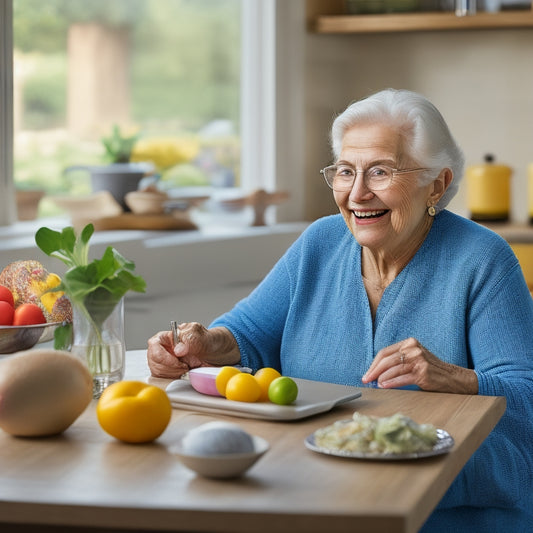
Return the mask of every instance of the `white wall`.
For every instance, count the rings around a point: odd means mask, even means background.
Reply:
[[[229,237],[206,238],[196,242],[182,242],[180,235],[163,236],[146,240],[142,243],[120,243],[120,253],[136,261],[136,270],[145,277],[148,288],[147,294],[130,294],[126,302],[126,335],[128,348],[144,348],[149,337],[159,331],[169,329],[169,321],[173,319],[179,321],[198,321],[206,326],[215,318],[232,307],[239,300],[247,295],[263,278],[300,233],[304,224],[279,225],[273,232],[265,228],[245,228],[240,235]]]
[[[405,88],[421,92],[438,106],[465,152],[467,165],[481,163],[485,153],[494,153],[498,161],[514,168],[512,183],[512,218],[522,223],[528,219],[527,193],[527,165],[533,161],[533,29],[515,29],[402,33],[388,33],[365,35],[326,35],[308,34],[306,44],[306,141],[307,173],[310,183],[307,193],[307,218],[314,218],[334,210],[333,202],[326,196],[317,170],[330,160],[327,134],[334,115],[342,110],[353,100],[385,87]],[[464,183],[450,208],[467,215]]]

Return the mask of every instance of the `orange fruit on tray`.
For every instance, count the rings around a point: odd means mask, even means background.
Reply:
[[[254,375],[259,384],[261,389],[261,393],[259,401],[268,401],[268,390],[271,382],[275,379],[281,376],[280,372],[273,368],[269,367],[265,367],[258,370]]]
[[[231,377],[228,382],[226,388],[225,393],[226,399],[231,400],[245,402],[257,402],[261,394],[261,388],[258,382],[253,375],[247,373],[239,372],[239,373]]]

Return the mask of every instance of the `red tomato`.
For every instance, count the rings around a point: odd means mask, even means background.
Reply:
[[[46,323],[46,319],[41,309],[38,305],[31,303],[25,303],[20,305],[15,309],[14,314],[13,325],[21,326],[22,325],[28,325]]]
[[[0,325],[5,326],[11,326],[13,323],[14,313],[14,309],[8,302],[4,301],[0,301]]]
[[[2,285],[0,285],[0,301],[4,301],[8,303],[13,307],[14,307],[14,299],[12,294],[10,290],[6,287]]]

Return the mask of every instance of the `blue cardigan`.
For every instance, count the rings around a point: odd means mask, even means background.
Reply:
[[[243,365],[256,369],[267,366],[278,368],[284,375],[328,382],[361,386],[361,378],[380,349],[409,337],[416,338],[441,360],[476,370],[480,394],[506,396],[507,410],[494,430],[465,466],[425,525],[428,532],[459,530],[478,531],[532,531],[533,516],[533,302],[518,262],[508,244],[498,235],[475,223],[445,210],[437,215],[426,239],[413,258],[385,291],[373,321],[361,274],[361,249],[340,215],[326,217],[311,224],[252,293],[210,325],[227,327],[237,339]]]

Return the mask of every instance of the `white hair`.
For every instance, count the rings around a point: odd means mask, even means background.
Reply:
[[[336,160],[340,154],[344,135],[348,129],[359,124],[382,123],[397,128],[403,141],[402,159],[410,159],[416,166],[432,169],[420,175],[421,185],[429,183],[435,179],[443,168],[448,168],[452,171],[453,179],[450,185],[437,204],[437,209],[443,209],[456,194],[464,172],[464,154],[454,139],[443,117],[436,107],[420,94],[405,90],[386,89],[352,104],[334,120],[331,131],[331,147]]]

